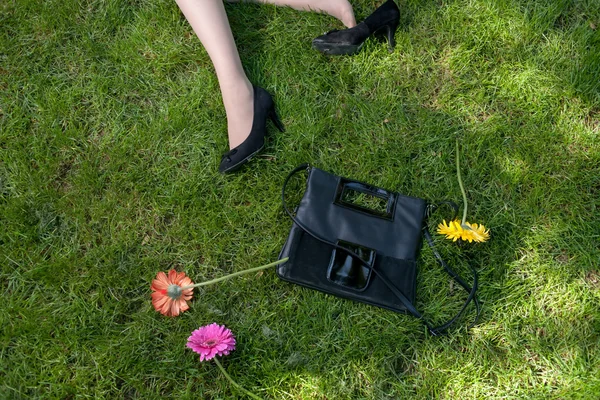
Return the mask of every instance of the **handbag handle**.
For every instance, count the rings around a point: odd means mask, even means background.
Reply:
[[[447,322],[437,327],[433,327],[414,306],[410,300],[381,272],[374,268],[363,260],[359,255],[348,249],[321,237],[309,229],[294,216],[288,208],[285,198],[285,190],[291,177],[300,171],[305,170],[310,171],[310,165],[306,163],[300,165],[291,171],[284,181],[281,195],[283,208],[292,221],[304,231],[315,239],[327,244],[348,254],[375,273],[395,296],[400,300],[410,314],[422,321],[432,335],[437,336],[444,333],[449,327],[455,323],[464,312],[471,301],[473,301],[476,307],[476,316],[473,323],[468,327],[470,328],[477,323],[481,311],[479,302],[476,296],[476,292],[478,287],[478,274],[472,266],[469,266],[474,276],[473,286],[471,287],[463,281],[461,277],[450,268],[443,260],[437,251],[434,246],[433,240],[426,225],[423,228],[424,235],[436,258],[445,271],[462,287],[469,293],[468,297],[461,309],[456,315]],[[429,205],[427,216],[430,214],[430,210],[434,210],[439,206],[435,205]]]

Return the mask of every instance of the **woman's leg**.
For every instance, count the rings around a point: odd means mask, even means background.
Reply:
[[[227,117],[229,145],[231,149],[236,147],[244,141],[248,136],[252,127],[254,109],[253,100],[253,88],[243,69],[235,43],[223,5],[222,0],[175,0],[208,53],[216,72]],[[352,8],[348,0],[255,0],[259,2],[291,7],[300,10],[323,12],[331,15],[342,21],[348,28],[356,25]]]
[[[296,10],[320,12],[328,14],[340,20],[346,27],[351,28],[356,25],[353,9],[348,0],[226,0],[229,2],[250,1],[254,1],[259,3],[272,4],[279,6],[288,6]]]
[[[236,147],[246,139],[251,131],[253,119],[253,88],[243,69],[225,11],[222,0],[175,0],[205,48],[212,62],[216,72],[227,117],[229,144],[230,148]]]

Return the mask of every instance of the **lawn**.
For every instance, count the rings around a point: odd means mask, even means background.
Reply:
[[[398,0],[402,15],[393,54],[380,42],[371,39],[357,56],[328,58],[311,49],[311,39],[341,25],[331,17],[267,5],[231,4],[226,7],[249,80],[273,92],[286,132],[281,134],[272,127],[265,151],[237,174],[222,176],[216,170],[227,145],[225,115],[211,61],[173,1],[95,0],[5,0],[0,3],[0,397],[4,399],[137,398],[243,399],[211,362],[202,363],[184,344],[193,329],[214,322],[228,326],[237,337],[237,350],[222,359],[223,366],[242,386],[267,399],[599,399],[600,387],[600,0]],[[469,263],[480,273],[481,321],[467,331],[472,312],[447,336],[431,337],[416,318],[326,295],[280,281],[273,270],[242,276],[196,291],[190,310],[176,318],[163,317],[151,307],[150,284],[157,272],[178,269],[198,282],[275,261],[292,225],[279,204],[284,176],[301,162],[406,194],[432,200],[462,200],[454,163],[457,138],[461,148],[462,173],[469,200],[469,221],[486,224],[491,234],[490,242],[459,246],[436,234],[437,249],[466,278]],[[435,323],[445,321],[466,298],[441,270],[428,247],[421,254],[416,306]],[[379,3],[353,0],[358,21],[366,17]],[[442,211],[429,222],[432,228],[446,216]]]

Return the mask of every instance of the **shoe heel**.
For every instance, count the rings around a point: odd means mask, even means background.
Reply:
[[[277,128],[280,132],[285,132],[285,129],[279,117],[276,112],[274,107],[270,110],[269,117],[273,123]]]
[[[396,44],[395,39],[395,34],[397,30],[399,23],[399,21],[394,21],[386,25],[387,29],[388,49],[391,54],[394,50]]]

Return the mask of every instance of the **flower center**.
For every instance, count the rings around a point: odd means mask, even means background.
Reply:
[[[211,340],[207,340],[205,343],[206,346],[213,346],[218,342],[214,339],[209,339]]]
[[[167,294],[170,298],[174,300],[178,300],[181,296],[182,294],[182,290],[180,286],[175,284],[171,284],[167,289]]]

